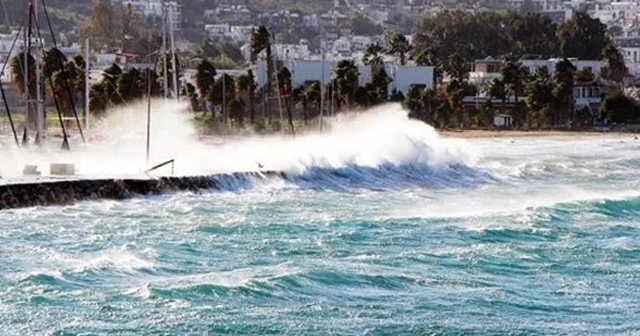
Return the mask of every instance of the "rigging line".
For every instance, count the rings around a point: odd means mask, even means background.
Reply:
[[[68,139],[68,135],[65,128],[58,99],[51,75],[49,75],[48,78],[49,84],[53,93],[53,97],[57,112],[58,118],[62,130],[63,136],[62,150],[70,150],[70,147]],[[36,26],[38,34],[38,38],[41,42],[42,40],[39,27],[36,21]],[[43,58],[46,56],[44,48],[40,48],[42,49]],[[61,60],[58,58],[59,62]]]
[[[28,79],[24,77],[25,73],[24,56],[16,55],[14,57],[19,57],[18,60],[18,64],[20,72],[19,72],[23,79],[28,81]],[[22,30],[22,29],[26,29],[24,26],[24,22],[23,22],[20,27],[8,55],[11,55],[12,51],[16,44]],[[33,101],[27,99],[27,104],[33,109],[37,108],[36,107]],[[4,74],[4,72],[8,63],[9,62],[5,62],[1,71],[0,70],[0,74]],[[25,51],[23,52],[26,52],[26,48]],[[25,47],[24,45],[23,48]]]
[[[31,115],[29,107],[31,106],[35,113],[36,107],[35,109],[31,100],[31,89],[29,80],[32,72],[29,72],[29,65],[31,57],[31,47],[33,8],[33,2],[31,1],[27,4],[28,24],[27,28],[25,31],[25,51],[24,55],[23,76],[23,80],[25,87],[25,94],[27,105],[26,114],[23,131],[23,145],[28,143],[28,132],[29,116]]]
[[[0,92],[7,114],[16,145],[19,149],[20,143],[18,139],[18,137],[12,117],[8,104],[6,97],[5,90],[0,80]]]
[[[24,26],[24,23],[22,23],[19,27],[19,28],[11,46],[8,52],[8,55],[10,56],[11,55],[19,37],[22,30]],[[10,59],[8,57],[6,61],[4,63],[2,69],[0,69],[0,75],[3,75],[7,65],[8,64]]]
[[[73,97],[73,94],[69,82],[69,78],[62,61],[59,57],[56,57],[59,63],[64,79],[65,88],[66,88],[78,129],[84,144],[86,145],[86,141],[78,115]],[[46,5],[45,0],[41,0],[43,7],[44,12],[52,39],[53,45],[54,43],[54,48],[59,50],[57,44],[54,34]],[[37,21],[35,26],[40,30]]]
[[[0,79],[0,92],[7,114],[16,145],[18,148],[20,145],[15,127],[11,113],[6,97],[5,90]],[[18,39],[22,30],[24,23],[20,25],[20,26],[17,32],[16,37],[13,42],[10,48],[8,55],[10,56],[12,53]],[[0,76],[4,75],[4,73],[6,66],[9,61],[9,57],[5,61],[0,72]],[[4,6],[4,1],[3,4]]]
[[[146,159],[148,163],[150,156],[150,133],[151,129],[150,125],[151,121],[151,110],[152,84],[150,79],[151,75],[151,72],[155,70],[157,66],[161,52],[162,47],[162,43],[157,49],[153,67],[147,70],[147,84],[148,86],[147,91],[148,95],[147,100],[148,98],[147,105],[147,114],[146,137]]]

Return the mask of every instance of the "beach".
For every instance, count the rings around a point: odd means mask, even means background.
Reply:
[[[441,136],[451,138],[511,138],[534,137],[610,137],[629,137],[633,138],[638,135],[637,133],[623,132],[608,132],[586,131],[572,131],[550,130],[533,130],[529,131],[523,130],[463,130],[438,130],[438,132]]]

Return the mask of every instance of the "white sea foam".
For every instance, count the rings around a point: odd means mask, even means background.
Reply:
[[[470,165],[477,161],[477,154],[465,141],[441,138],[433,128],[421,122],[409,119],[406,111],[397,104],[384,105],[365,112],[343,115],[329,120],[330,128],[323,133],[311,133],[295,136],[258,136],[230,139],[219,145],[209,145],[199,141],[185,106],[174,103],[155,101],[152,106],[151,153],[150,163],[156,163],[171,159],[176,159],[176,174],[182,175],[261,170],[279,170],[299,173],[315,167],[338,168],[349,166],[375,167],[387,163],[395,165],[418,163],[433,166],[452,164]],[[56,150],[44,150],[30,149],[3,153],[4,160],[0,161],[0,171],[6,176],[19,176],[24,164],[38,164],[46,175],[50,162],[69,162],[75,164],[79,174],[86,176],[108,176],[138,175],[149,165],[145,160],[146,138],[146,104],[134,104],[114,112],[86,136],[93,140],[85,147],[79,146],[76,141],[70,154]],[[170,172],[166,167],[163,173]]]

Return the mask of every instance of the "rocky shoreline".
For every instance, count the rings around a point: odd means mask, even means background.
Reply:
[[[196,191],[209,189],[214,190],[223,190],[232,188],[257,179],[263,179],[270,176],[283,176],[283,173],[271,171],[267,172],[243,172],[202,176],[166,177],[143,179],[86,179],[30,182],[0,185],[0,209],[22,208],[38,206],[66,205],[85,200],[114,199],[119,200],[148,195],[157,195],[185,191]]]

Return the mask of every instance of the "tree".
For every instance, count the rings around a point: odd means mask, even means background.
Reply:
[[[408,109],[410,113],[410,117],[419,118],[421,117],[422,106],[421,105],[421,92],[422,90],[420,86],[416,85],[410,85],[405,96],[404,102],[404,106]]]
[[[391,82],[391,78],[387,74],[384,68],[385,67],[381,67],[375,71],[369,82],[365,84],[365,89],[367,92],[369,99],[369,105],[374,105],[382,103],[387,101],[388,97],[389,83]]]
[[[103,112],[107,109],[109,102],[108,97],[106,93],[107,89],[107,83],[103,80],[92,85],[90,89],[89,97],[90,107],[90,111],[95,114],[99,114]]]
[[[358,81],[359,71],[354,61],[349,59],[339,61],[336,66],[334,71],[335,75],[333,86],[336,90],[336,100],[338,104],[338,110],[343,104],[350,108],[353,103],[355,93],[358,87]]]
[[[506,58],[503,62],[501,69],[502,80],[505,86],[508,90],[510,94],[514,97],[514,104],[518,104],[519,99],[522,95],[522,91],[524,90],[524,86],[526,81],[527,73],[524,67],[520,63],[515,61],[511,58]]]
[[[241,76],[236,77],[235,82],[236,90],[243,101],[243,106],[249,108],[249,112],[250,122],[253,125],[255,122],[255,90],[256,86],[252,71],[248,70],[247,74],[239,75]]]
[[[366,16],[363,12],[356,12],[351,18],[351,30],[353,34],[358,35],[374,36],[382,33],[382,27],[378,26],[368,18]]]
[[[292,90],[292,99],[294,106],[301,102],[302,106],[302,108],[304,124],[306,127],[308,123],[308,102],[306,94],[306,89],[304,85],[299,85]]]
[[[603,70],[603,77],[610,80],[614,81],[618,83],[622,83],[623,79],[628,75],[628,69],[625,64],[624,58],[617,48],[610,44],[603,50],[603,57],[605,62],[605,66]]]
[[[145,87],[144,82],[141,82],[141,75],[139,70],[135,68],[130,68],[122,73],[119,77],[117,81],[117,91],[119,95],[125,102],[129,102],[138,99],[142,98],[145,92],[144,89]]]
[[[307,87],[304,94],[306,99],[307,103],[312,105],[314,110],[316,112],[314,115],[318,114],[317,111],[319,110],[321,98],[321,90],[320,83],[318,82],[313,82],[312,84]]]
[[[638,103],[625,95],[622,91],[617,90],[607,93],[601,104],[601,110],[608,122],[613,123],[637,122],[640,118],[640,107]]]
[[[436,91],[433,89],[425,88],[422,92],[420,97],[421,105],[425,110],[425,114],[423,120],[428,121],[430,120],[433,121],[433,113],[434,103],[436,100]]]
[[[20,94],[25,94],[25,80],[23,71],[25,62],[24,63],[25,56],[22,52],[15,56],[11,59],[10,68],[13,75],[14,73],[13,82],[14,86]],[[27,60],[28,66],[27,71],[29,86],[30,95],[35,96],[35,60],[29,53],[28,62]]]
[[[190,106],[192,112],[197,112],[200,110],[200,106],[196,87],[191,83],[186,83],[183,89],[182,96],[186,96],[189,100]]]
[[[404,35],[397,33],[392,34],[390,38],[387,42],[387,51],[389,54],[397,56],[400,60],[400,64],[405,66],[406,62],[406,56],[412,49],[411,45]]]
[[[487,94],[490,98],[494,98],[502,100],[502,111],[504,114],[506,107],[506,103],[509,95],[507,87],[502,79],[498,78],[494,78],[489,84],[487,88]]]
[[[288,122],[292,132],[292,134],[295,134],[292,115],[292,104],[291,99],[292,85],[291,72],[287,68],[283,66],[277,74],[278,78],[278,82],[280,91],[279,93],[284,99],[288,118]]]
[[[104,70],[102,76],[105,83],[105,94],[108,100],[112,104],[119,104],[124,102],[123,99],[119,94],[117,90],[117,83],[120,76],[123,73],[122,70],[118,65],[114,63],[109,67]]]
[[[82,35],[87,36],[91,36],[92,49],[99,50],[111,45],[117,39],[115,34],[121,30],[118,27],[118,22],[114,8],[110,0],[97,0],[92,9],[88,26],[84,27],[84,31]]]
[[[378,42],[374,43],[371,43],[367,45],[365,50],[364,55],[362,60],[365,65],[379,66],[383,64],[382,54],[384,50],[380,44]]]
[[[208,94],[207,99],[212,105],[221,107],[223,114],[223,121],[226,126],[228,122],[228,112],[227,107],[230,102],[235,99],[235,90],[234,79],[227,74],[221,74],[215,82],[212,90]]]
[[[550,108],[553,102],[554,95],[551,77],[547,68],[548,67],[537,67],[534,71],[527,84],[525,89],[526,95],[526,103],[529,110],[529,120],[536,120],[539,128],[543,122],[543,121],[549,124],[553,123],[553,114]]]
[[[212,90],[215,82],[216,70],[214,66],[209,62],[205,58],[199,62],[196,68],[195,78],[196,86],[199,92],[201,97],[205,98],[209,97]]]
[[[602,57],[601,52],[608,43],[608,38],[606,35],[606,26],[597,19],[592,18],[585,12],[576,12],[572,18],[559,26],[556,34],[558,39],[560,55],[564,57],[575,57],[581,59],[596,60]]]
[[[578,70],[575,72],[574,77],[574,81],[577,82],[590,82],[594,81],[595,77],[591,69],[589,68],[583,68],[585,69]]]
[[[252,62],[256,61],[258,54],[265,50],[266,60],[265,58],[266,64],[267,74],[265,90],[266,107],[270,117],[269,99],[270,98],[273,86],[272,81],[273,81],[274,67],[271,46],[271,38],[270,33],[265,26],[260,26],[257,30],[253,28],[251,35],[251,40],[250,44],[251,52],[251,58]]]
[[[57,71],[59,71],[63,69],[67,61],[67,57],[57,48],[51,48],[45,52],[43,66],[43,74],[45,77],[49,77],[53,75]]]
[[[553,93],[554,99],[554,108],[557,112],[554,124],[564,123],[567,119],[570,113],[573,112],[574,99],[573,95],[574,79],[575,68],[571,62],[565,58],[556,63],[554,71],[553,81],[554,85]]]

